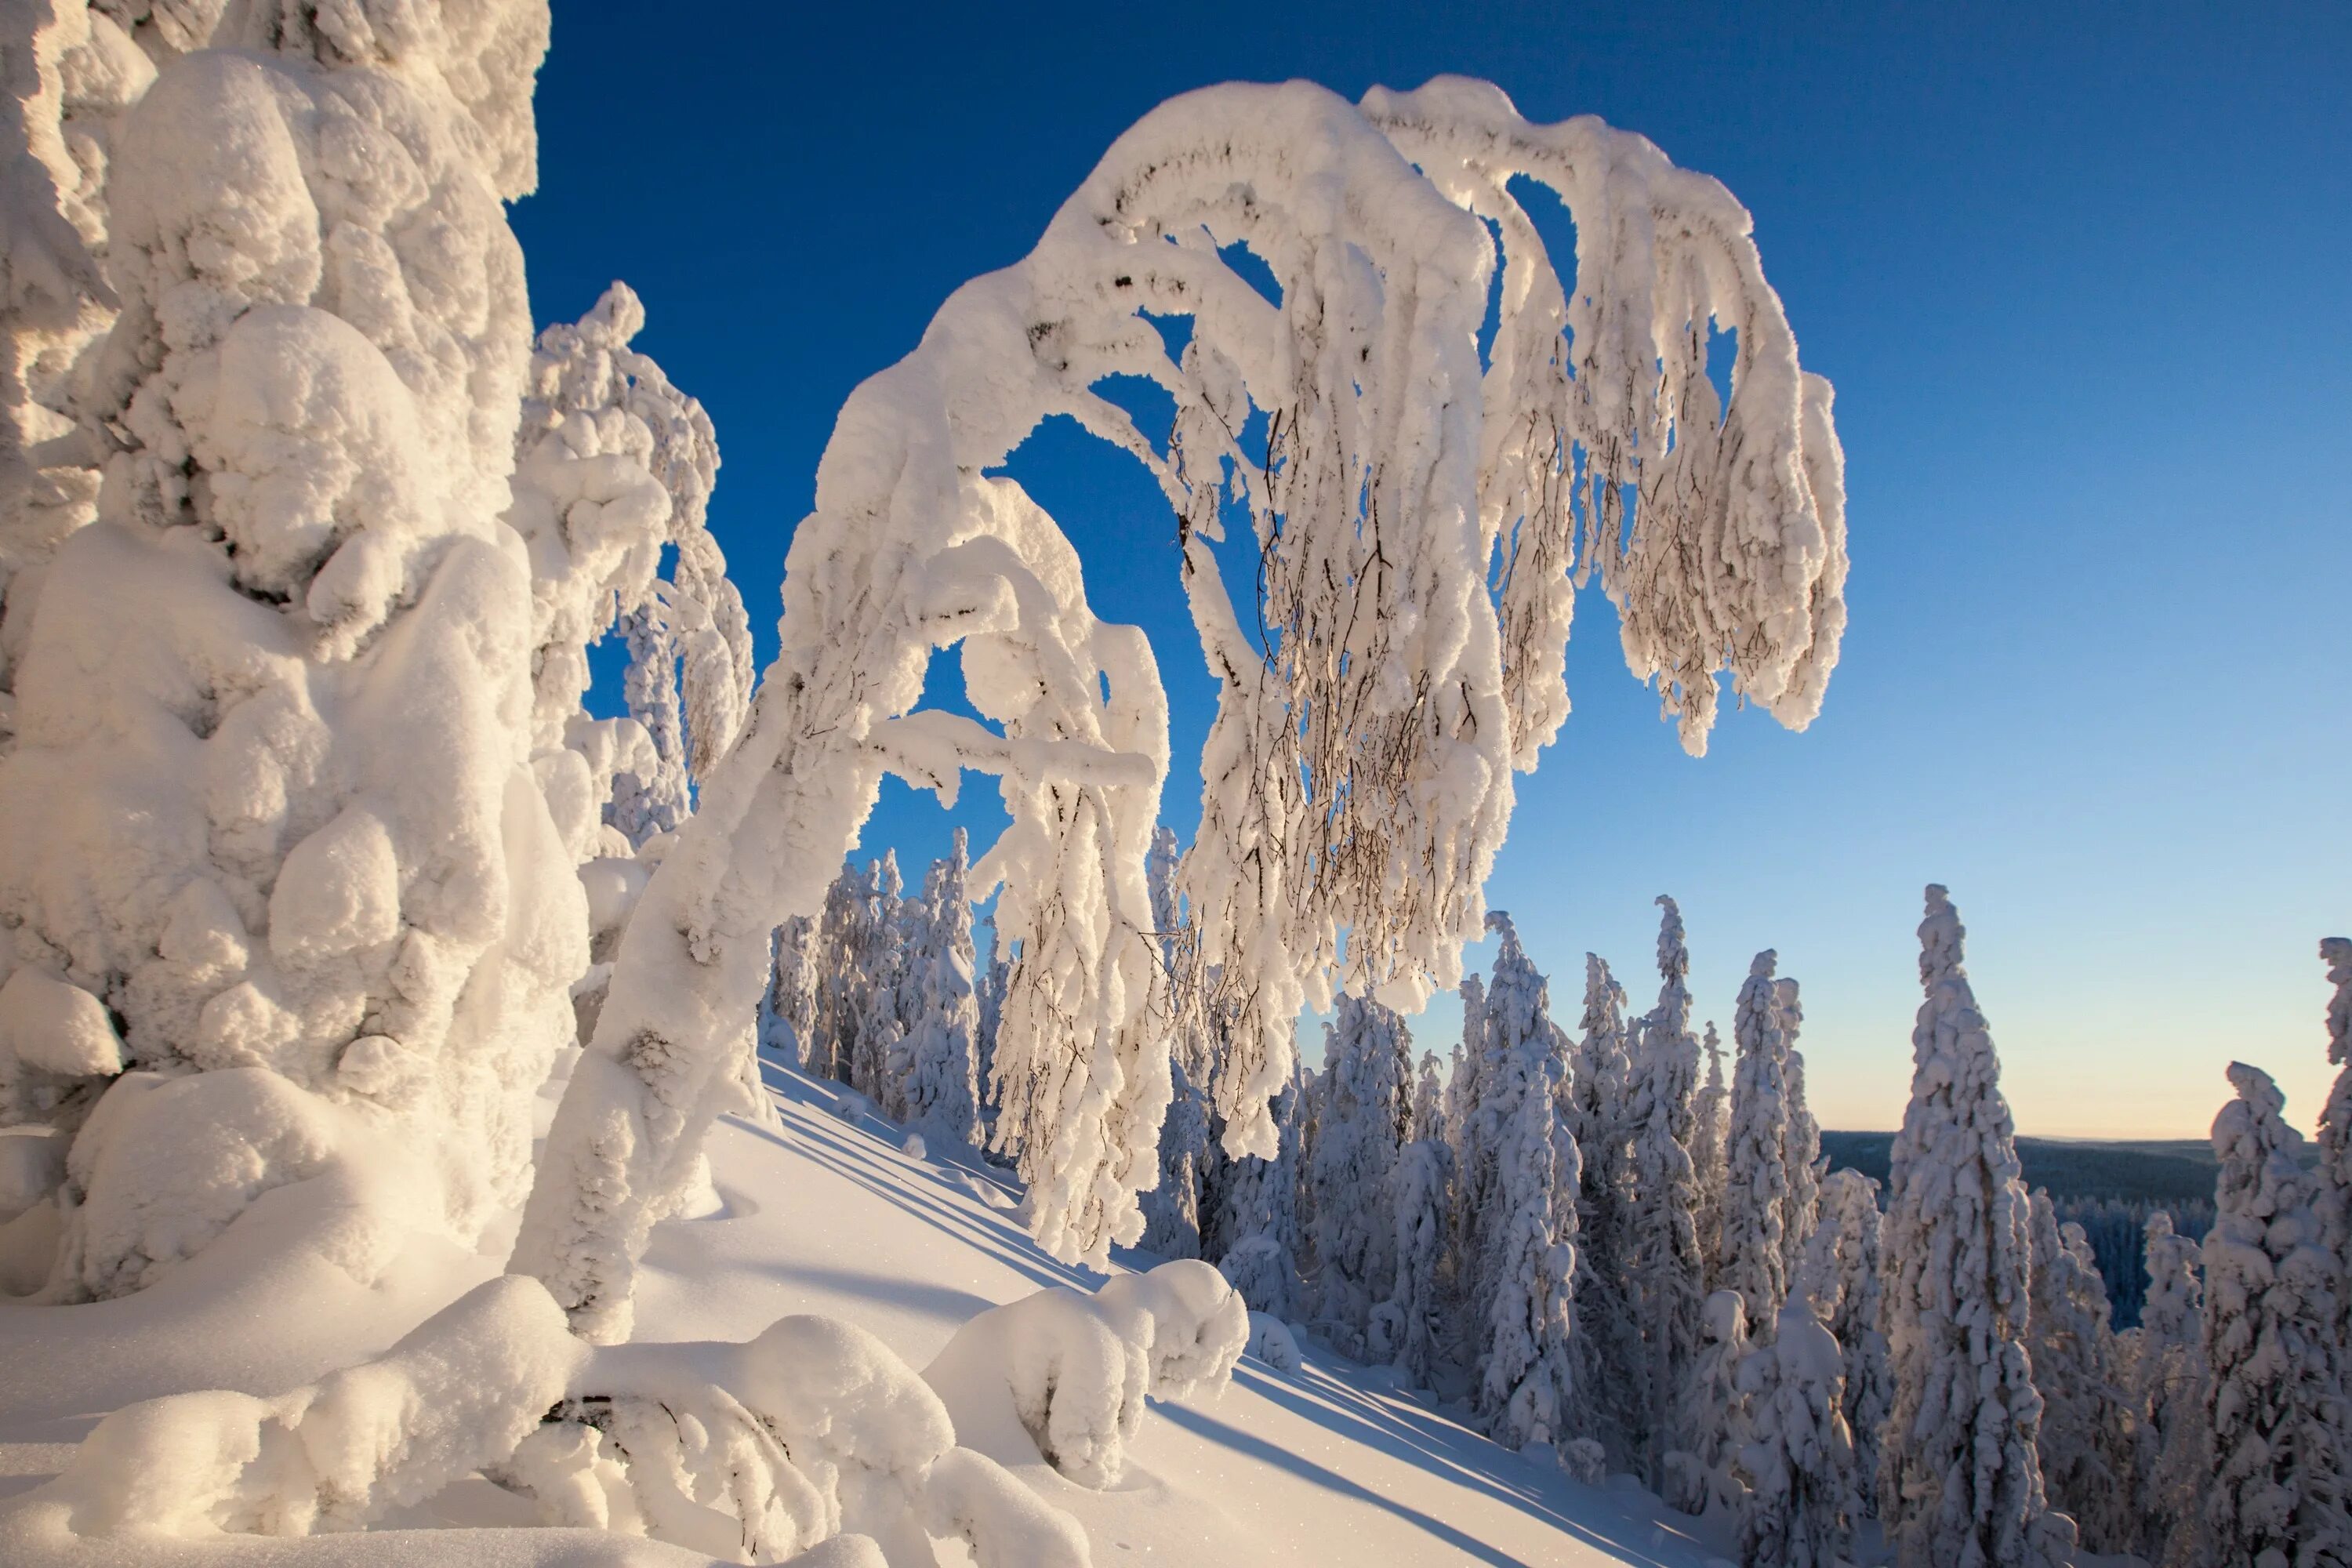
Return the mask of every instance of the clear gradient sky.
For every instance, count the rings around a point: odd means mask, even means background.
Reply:
[[[1165,96],[1221,79],[1307,77],[1347,95],[1455,70],[1497,80],[1531,119],[1594,111],[1722,180],[1746,203],[1809,366],[1834,381],[1850,494],[1852,622],[1823,717],[1801,736],[1727,710],[1705,761],[1689,761],[1623,668],[1606,601],[1586,595],[1568,667],[1576,710],[1520,804],[1488,901],[1510,911],[1572,1023],[1588,947],[1611,958],[1640,1008],[1653,992],[1654,894],[1675,893],[1688,922],[1700,1014],[1725,1025],[1749,954],[1769,944],[1803,984],[1811,1097],[1829,1127],[1892,1127],[1907,1089],[1921,884],[1950,884],[2021,1131],[2059,1136],[2201,1136],[2235,1056],[2272,1068],[2307,1127],[2327,1082],[2316,940],[2352,922],[2352,8],[2340,5],[1376,5],[693,6],[689,29],[615,0],[561,0],[539,97],[542,183],[515,211],[540,320],[574,318],[617,276],[646,300],[646,349],[713,414],[725,458],[712,519],[771,649],[775,582],[837,408],[853,385],[910,349],[938,302],[967,277],[1018,259],[1115,135]],[[1168,516],[1139,470],[1067,431],[1045,430],[1013,468],[1080,542],[1097,612],[1151,631],[1176,712],[1169,822],[1189,835],[1211,692],[1182,611]],[[944,851],[947,817],[894,784],[867,836],[915,863]],[[983,844],[1002,811],[977,787],[964,813]],[[1420,1037],[1444,1054],[1459,1014],[1433,1007]]]

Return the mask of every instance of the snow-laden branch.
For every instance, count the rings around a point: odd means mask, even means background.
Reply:
[[[714,771],[625,942],[593,1056],[561,1114],[519,1253],[592,1333],[614,1332],[646,1220],[707,1120],[730,1020],[753,1006],[776,921],[814,911],[889,765],[945,784],[950,764],[1002,772],[1014,825],[978,867],[978,890],[1003,882],[997,929],[1018,951],[995,1058],[1000,1146],[1020,1151],[1039,1237],[1061,1256],[1096,1259],[1134,1234],[1170,1079],[1143,867],[1166,758],[1166,721],[1152,654],[1139,633],[1094,622],[1067,540],[1015,486],[986,477],[1047,416],[1066,414],[1145,466],[1175,511],[1183,581],[1220,702],[1205,752],[1202,823],[1184,878],[1235,1049],[1214,1090],[1234,1153],[1275,1152],[1267,1100],[1288,1079],[1297,1009],[1341,986],[1407,1008],[1454,981],[1510,812],[1512,784],[1566,712],[1559,675],[1575,573],[1595,571],[1620,606],[1635,673],[1658,678],[1694,751],[1713,718],[1717,671],[1791,724],[1809,720],[1835,653],[1843,565],[1841,484],[1825,384],[1804,378],[1736,202],[1636,139],[1586,121],[1531,127],[1491,87],[1449,79],[1354,106],[1310,84],[1217,87],[1171,100],[1119,139],[1023,261],[959,289],[908,357],[862,385],[843,410],[788,560],[781,651],[735,752]],[[961,640],[973,706],[1002,731],[884,730],[915,708],[930,653]],[[1584,235],[1571,298],[1508,194],[1518,174],[1554,186]],[[1151,759],[1150,780],[1036,776],[1013,742],[1066,742]],[[1148,379],[1176,405],[1164,447],[1096,388],[1118,374]],[[1257,545],[1256,579],[1237,607],[1217,552],[1228,511],[1247,514]],[[1738,333],[1731,405],[1719,407],[1705,370],[1710,320]],[[1497,256],[1499,224],[1507,321],[1490,366],[1476,347]],[[1226,258],[1240,244],[1273,271],[1279,299],[1266,299]],[[1189,318],[1190,339],[1173,358],[1154,318]]]

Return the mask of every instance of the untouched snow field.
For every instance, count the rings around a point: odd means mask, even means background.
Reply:
[[[1600,1489],[1577,1485],[1549,1461],[1504,1450],[1396,1387],[1385,1370],[1360,1367],[1302,1340],[1303,1365],[1285,1372],[1246,1357],[1223,1393],[1152,1405],[1117,1486],[1091,1492],[1037,1461],[1012,1468],[1087,1528],[1096,1565],[1143,1563],[1216,1568],[1265,1564],[1654,1564],[1660,1568],[1709,1568],[1723,1557],[1625,1478]],[[640,1289],[637,1340],[746,1339],[788,1312],[835,1314],[871,1331],[917,1367],[928,1363],[971,1316],[1050,1285],[1093,1289],[1103,1279],[1052,1261],[1021,1229],[1011,1179],[977,1163],[908,1152],[903,1134],[841,1087],[770,1067],[782,1134],[726,1117],[709,1139],[712,1183],[696,1217],[667,1220],[657,1228]],[[700,1562],[693,1553],[647,1542],[562,1531],[467,1530],[468,1526],[530,1522],[528,1504],[471,1479],[387,1521],[396,1532],[296,1539],[223,1538],[204,1561],[472,1563]],[[185,1368],[110,1354],[96,1338],[45,1342],[25,1309],[0,1309],[0,1500],[20,1496],[53,1474],[77,1438],[114,1402],[184,1384]],[[296,1339],[278,1364],[258,1354],[234,1375],[253,1393],[315,1376]],[[139,1562],[135,1549],[76,1554],[76,1562]],[[1119,1266],[1149,1267],[1154,1258],[1122,1253]]]

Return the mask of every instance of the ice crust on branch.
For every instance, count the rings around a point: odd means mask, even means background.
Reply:
[[[594,1057],[551,1143],[551,1190],[527,1226],[524,1256],[583,1321],[620,1310],[647,1193],[706,1120],[718,1022],[749,1007],[774,925],[811,912],[891,768],[950,796],[961,767],[998,773],[1014,824],[975,868],[975,891],[1003,883],[1000,938],[1017,951],[994,1052],[999,1148],[1019,1151],[1038,1237],[1060,1257],[1097,1260],[1135,1236],[1169,1083],[1143,868],[1166,761],[1166,717],[1150,651],[1138,632],[1096,622],[1060,529],[994,468],[1046,416],[1066,414],[1145,465],[1177,514],[1183,577],[1220,702],[1204,758],[1203,820],[1184,879],[1235,1047],[1213,1089],[1230,1154],[1273,1154],[1268,1100],[1288,1079],[1296,1014],[1339,986],[1407,1008],[1455,980],[1511,804],[1511,776],[1553,732],[1581,474],[1592,569],[1622,601],[1635,672],[1660,677],[1694,749],[1713,717],[1716,670],[1790,724],[1811,717],[1842,624],[1843,503],[1825,384],[1804,377],[1736,202],[1597,121],[1530,127],[1492,87],[1448,79],[1354,107],[1312,85],[1215,87],[1171,100],[1119,139],[1023,261],[957,290],[908,357],[861,386],[843,411],[788,562],[781,654],[733,754],[712,773],[621,954]],[[1574,308],[1532,237],[1507,225],[1507,353],[1484,370],[1475,345],[1497,251],[1478,214],[1515,173],[1556,185],[1584,234],[1615,236],[1580,258]],[[931,652],[959,642],[979,724],[910,714]],[[1214,552],[1230,508],[1247,510],[1264,587],[1235,604]],[[1163,445],[1094,388],[1123,374],[1166,389],[1177,410]],[[1716,408],[1702,356],[1710,317],[1738,332],[1732,404]],[[1238,243],[1265,261],[1281,293],[1271,304],[1219,252]],[[1148,316],[1190,318],[1191,340],[1173,361]],[[1253,409],[1267,416],[1267,440],[1244,447]],[[1509,536],[1500,611],[1489,576]]]

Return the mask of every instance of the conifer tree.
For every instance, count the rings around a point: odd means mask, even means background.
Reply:
[[[1743,1506],[1743,1488],[1734,1473],[1737,1448],[1747,1437],[1738,1378],[1749,1348],[1744,1304],[1737,1290],[1713,1291],[1703,1303],[1698,1343],[1679,1396],[1681,1405],[1675,1425],[1682,1444],[1667,1457],[1665,1501],[1684,1512],[1703,1516],[1718,1510],[1731,1517]]]
[[[1396,1275],[1390,1299],[1375,1310],[1371,1350],[1374,1356],[1392,1362],[1414,1387],[1432,1388],[1441,1340],[1439,1316],[1443,1308],[1443,1270],[1446,1251],[1453,1150],[1440,1136],[1423,1136],[1401,1149],[1391,1184]]]
[[[1566,1195],[1575,1190],[1575,1172],[1560,1170],[1556,1106],[1538,1080],[1517,1096],[1516,1107],[1499,1132],[1496,1153],[1496,1183],[1491,1200],[1502,1218],[1495,1235],[1486,1312],[1489,1350],[1483,1367],[1478,1405],[1491,1436],[1507,1447],[1565,1442],[1573,1415],[1574,1382],[1570,1347],[1575,1263],[1573,1241],[1558,1239],[1563,1230],[1573,1236],[1572,1206]],[[1499,964],[1491,1016],[1510,1013],[1518,994],[1507,991]]]
[[[1307,1087],[1302,1076],[1295,1075],[1273,1105],[1277,1139],[1276,1158],[1267,1160],[1247,1155],[1231,1162],[1225,1184],[1226,1214],[1221,1218],[1224,1247],[1216,1265],[1251,1310],[1288,1320],[1300,1305],[1298,1182],[1301,1107]]]
[[[1739,1465],[1750,1486],[1742,1516],[1741,1561],[1744,1568],[1833,1568],[1844,1559],[1855,1509],[1851,1435],[1843,1415],[1841,1347],[1801,1299],[1788,1301],[1772,1335],[1751,1351],[1741,1363],[1738,1379],[1748,1436],[1739,1449]]]
[[[2335,937],[2321,940],[2318,952],[2334,988],[2326,1016],[2329,1062],[2340,1068],[2320,1117],[2316,1141],[2320,1151],[2318,1207],[2328,1247],[2336,1258],[2352,1268],[2352,939]],[[2340,1366],[2352,1367],[2352,1289],[2339,1293],[2337,1331]]]
[[[2282,1095],[2267,1073],[2233,1062],[2227,1073],[2237,1093],[2213,1122],[2212,1141],[2219,1165],[2215,1222],[2204,1240],[2203,1350],[2210,1375],[2205,1405],[2214,1463],[2206,1492],[2208,1546],[2217,1562],[2338,1567],[2352,1560],[2352,1530],[2345,1512],[2343,1385],[2336,1344],[2343,1264],[2328,1249],[2314,1204],[2315,1183],[2295,1162]]]
[[[2134,1411],[2139,1421],[2133,1493],[2140,1527],[2140,1551],[2149,1562],[2175,1568],[2194,1563],[2204,1553],[2204,1489],[2212,1468],[2205,1404],[2208,1372],[2202,1342],[2203,1289],[2199,1271],[2200,1244],[2176,1233],[2171,1214],[2159,1209],[2147,1220],[2142,1252],[2147,1284],[2130,1361],[2135,1388]]]
[[[1881,1509],[1901,1568],[2057,1568],[2072,1549],[2070,1522],[2047,1509],[2037,1448],[2042,1402],[2032,1384],[2029,1351],[2030,1213],[1993,1046],[1963,966],[1964,930],[1943,886],[1927,887],[1919,970],[1925,997],[1913,1035],[1915,1068],[1910,1103],[1891,1151],[1890,1206],[1884,1227],[1885,1299],[1894,1400],[1881,1455]]]
[[[931,865],[920,899],[905,900],[905,974],[898,989],[908,1029],[904,1050],[907,1068],[903,1080],[904,1120],[929,1135],[965,1148],[974,1144],[979,1121],[978,1054],[979,1010],[975,986],[976,956],[968,886],[969,866],[965,829],[955,828],[950,857]]]
[[[1775,982],[1775,1005],[1786,1064],[1784,1078],[1787,1109],[1783,1163],[1789,1185],[1783,1217],[1783,1252],[1786,1275],[1793,1279],[1806,1246],[1819,1218],[1822,1167],[1820,1128],[1807,1102],[1804,1058],[1795,1046],[1803,1021],[1797,981],[1785,975]]]
[[[1690,1447],[1691,1434],[1675,1429],[1681,1387],[1699,1342],[1704,1279],[1696,1230],[1697,1189],[1691,1152],[1699,1043],[1689,1030],[1688,958],[1680,915],[1673,899],[1661,895],[1662,921],[1657,952],[1662,982],[1658,1005],[1643,1020],[1635,1058],[1634,1091],[1629,1119],[1633,1136],[1632,1295],[1646,1342],[1644,1393],[1648,1424],[1645,1446],[1652,1489],[1663,1488],[1666,1454]]]
[[[2133,1439],[2124,1391],[2116,1379],[2109,1300],[2079,1225],[2061,1226],[2047,1192],[2032,1195],[2032,1256],[2030,1343],[2035,1385],[2045,1400],[2038,1447],[2049,1500],[2074,1520],[2084,1546],[2103,1552],[2127,1551],[2137,1536],[2130,1513]]]
[[[1769,949],[1757,954],[1739,994],[1735,1019],[1736,1059],[1727,1154],[1727,1184],[1723,1223],[1723,1284],[1743,1295],[1748,1319],[1768,1338],[1788,1293],[1786,1232],[1790,1204],[1788,1059],[1775,979],[1777,954]]]
[[[1400,1149],[1411,1139],[1411,1035],[1402,1016],[1379,1003],[1342,994],[1326,1032],[1327,1054],[1321,1114],[1307,1173],[1313,1194],[1320,1319],[1336,1347],[1360,1358],[1370,1309],[1391,1294],[1396,1273],[1395,1217],[1389,1186]]]
[[[1857,1517],[1875,1517],[1880,1438],[1891,1401],[1886,1340],[1882,1328],[1881,1221],[1875,1182],[1853,1170],[1832,1172],[1822,1183],[1820,1216],[1791,1288],[1839,1342],[1843,1369],[1843,1410],[1853,1445]]]
[[[1633,1466],[1642,1458],[1638,1436],[1649,1426],[1649,1414],[1640,1396],[1648,1376],[1645,1345],[1631,1296],[1634,1216],[1631,1098],[1633,1072],[1622,991],[1602,959],[1588,952],[1582,1032],[1570,1095],[1582,1174],[1577,1205],[1580,1222],[1577,1315],[1584,1389],[1580,1403],[1604,1447],[1620,1466]]]
[[[1695,1100],[1693,1160],[1698,1193],[1696,1222],[1707,1289],[1720,1289],[1723,1218],[1727,1189],[1727,1143],[1729,1126],[1729,1089],[1724,1071],[1724,1054],[1714,1021],[1706,1024],[1703,1040],[1707,1076]]]

